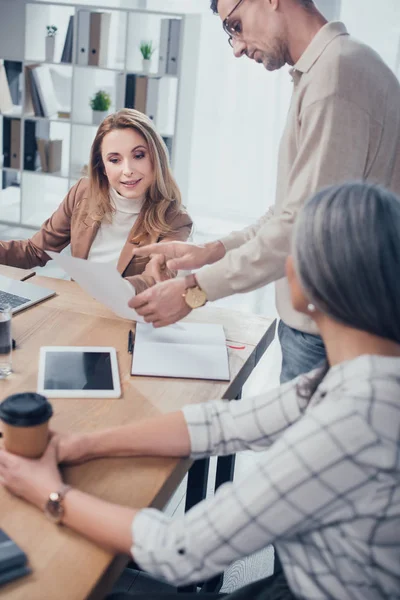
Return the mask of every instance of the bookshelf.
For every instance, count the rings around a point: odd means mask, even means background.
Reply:
[[[89,159],[89,151],[97,129],[93,123],[89,100],[100,88],[111,95],[110,113],[129,104],[152,116],[171,153],[172,166],[186,204],[188,191],[187,175],[190,158],[190,147],[195,111],[194,94],[201,23],[201,14],[166,13],[137,8],[120,8],[111,0],[108,7],[102,3],[86,5],[55,1],[0,0],[0,60],[9,80],[13,72],[12,109],[0,112],[0,223],[37,229],[57,207],[69,189],[82,175]],[[82,41],[86,41],[90,53],[89,30],[83,29],[82,22],[91,24],[90,18],[107,21],[107,36],[103,38],[103,29],[99,35],[99,64],[88,64],[93,58],[79,56]],[[62,140],[59,167],[54,173],[43,171],[37,139]],[[155,49],[149,72],[144,72],[139,48],[141,40],[152,40]],[[45,44],[46,26],[51,24],[58,27],[52,60],[47,61]],[[45,89],[41,79],[43,74],[51,80],[52,92],[44,95],[43,102],[37,101],[39,84],[43,95]],[[135,87],[139,80],[146,88],[145,102],[136,106]],[[12,145],[18,137],[19,157],[12,153]],[[169,23],[173,23],[175,38],[168,38]],[[177,57],[167,65],[167,53]],[[33,97],[32,86],[36,86],[36,104]],[[100,51],[100,40],[105,40],[105,47]],[[105,16],[90,17],[94,12]]]

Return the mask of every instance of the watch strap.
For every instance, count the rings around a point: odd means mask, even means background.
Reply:
[[[64,515],[64,509],[63,502],[66,495],[72,488],[71,486],[66,484],[62,484],[58,491],[50,493],[47,501],[45,507],[45,513],[55,524],[60,524]]]

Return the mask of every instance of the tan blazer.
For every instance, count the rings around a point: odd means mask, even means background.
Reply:
[[[40,230],[31,239],[6,242],[0,241],[0,264],[29,269],[38,266],[44,266],[50,259],[45,250],[60,252],[70,244],[72,256],[86,259],[101,223],[88,215],[88,192],[89,182],[87,178],[82,178],[70,190],[60,205],[50,218],[45,221]],[[135,286],[138,292],[155,283],[154,279],[144,273],[148,258],[135,256],[136,247],[151,243],[169,240],[186,240],[190,234],[192,226],[192,222],[189,216],[183,209],[179,210],[172,206],[167,215],[167,222],[172,227],[172,231],[162,238],[156,235],[141,234],[139,221],[134,224],[122,249],[117,266],[118,271],[125,277],[135,276],[131,281]]]

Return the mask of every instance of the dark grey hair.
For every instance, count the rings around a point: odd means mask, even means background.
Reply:
[[[382,187],[358,182],[325,188],[317,193],[305,206],[297,219],[293,240],[293,253],[295,268],[301,284],[310,302],[333,319],[348,326],[400,343],[400,198]]]

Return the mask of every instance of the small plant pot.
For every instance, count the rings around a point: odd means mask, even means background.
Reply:
[[[46,36],[45,41],[45,61],[48,62],[54,62],[55,44],[55,37],[53,36]]]
[[[108,114],[108,111],[102,111],[92,110],[92,124],[96,125],[100,125],[100,124]]]
[[[144,74],[148,74],[150,73],[151,65],[151,59],[142,59],[142,69]]]

